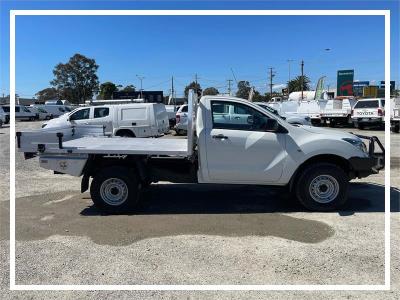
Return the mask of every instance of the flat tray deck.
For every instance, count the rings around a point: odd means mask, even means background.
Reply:
[[[127,154],[160,155],[183,156],[187,156],[188,150],[188,144],[186,139],[156,138],[123,138],[115,137],[111,138],[103,137],[85,137],[63,142],[63,148],[67,150],[71,150],[75,153],[100,154]]]

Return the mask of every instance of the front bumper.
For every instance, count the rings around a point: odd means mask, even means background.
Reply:
[[[367,136],[355,134],[358,137],[365,140],[369,140],[368,157],[353,157],[349,159],[350,164],[355,177],[361,178],[366,177],[372,174],[377,174],[380,170],[384,169],[385,163],[385,150],[382,144],[379,139],[375,136]],[[375,151],[377,145],[380,150],[380,152]]]

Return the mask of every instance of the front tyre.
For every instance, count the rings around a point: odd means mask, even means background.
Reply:
[[[110,167],[103,169],[94,176],[90,189],[91,198],[97,208],[110,213],[119,213],[132,211],[137,205],[139,201],[139,196],[140,186],[139,181],[135,173],[132,169],[124,167]]]
[[[348,176],[343,169],[335,165],[327,163],[317,163],[307,167],[300,174],[296,183],[295,191],[298,199],[303,206],[312,211],[329,211],[334,210],[342,206],[347,201],[348,185],[349,180]]]

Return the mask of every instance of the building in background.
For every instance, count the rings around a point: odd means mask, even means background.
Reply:
[[[370,84],[370,82],[368,81],[356,81],[354,82],[353,83],[353,95],[356,97],[362,97],[363,95],[363,88],[369,86]]]

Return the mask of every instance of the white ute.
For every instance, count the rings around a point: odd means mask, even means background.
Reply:
[[[28,158],[38,155],[40,167],[75,176],[82,176],[81,191],[86,191],[89,186],[89,179],[93,178],[90,187],[91,198],[96,206],[108,212],[120,212],[133,210],[140,199],[140,190],[154,182],[165,181],[180,183],[211,183],[283,186],[288,188],[307,209],[318,211],[326,211],[336,209],[343,205],[347,199],[348,184],[351,179],[365,177],[379,172],[384,166],[384,148],[376,137],[357,136],[353,134],[319,128],[291,125],[284,120],[254,104],[242,99],[223,96],[203,96],[198,103],[194,91],[190,90],[188,102],[188,139],[127,139],[116,137],[74,137],[70,133],[67,137],[61,133],[48,133],[43,137],[37,132],[17,132],[18,149]],[[232,118],[224,112],[232,105],[239,114]],[[361,139],[369,139],[368,148]],[[381,151],[375,151],[378,145]]]
[[[358,100],[353,109],[352,114],[352,119],[355,127],[362,129],[366,126],[377,126],[384,127],[385,105],[385,100],[377,98],[372,98],[370,99],[362,99]]]

